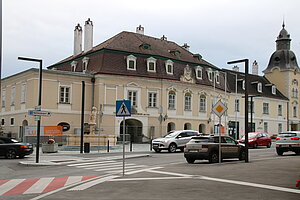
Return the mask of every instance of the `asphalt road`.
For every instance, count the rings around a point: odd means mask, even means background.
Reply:
[[[300,156],[296,156],[292,153],[281,156],[276,155],[274,147],[269,148],[250,149],[250,163],[238,161],[237,159],[227,160],[220,164],[210,164],[206,161],[196,161],[195,164],[187,164],[182,153],[170,153],[166,152],[158,153],[151,152],[149,157],[132,158],[126,160],[126,170],[130,170],[123,177],[119,167],[122,166],[122,160],[97,160],[98,155],[85,155],[83,160],[76,162],[72,162],[57,166],[47,166],[31,167],[18,165],[18,160],[11,160],[1,159],[0,173],[1,179],[39,178],[52,176],[56,177],[77,176],[97,176],[82,182],[79,184],[68,185],[45,193],[8,195],[0,196],[0,199],[114,199],[197,199],[225,199],[270,199],[274,200],[278,199],[294,200],[300,200],[300,190],[295,188],[295,184],[300,175]],[[115,168],[115,171],[104,171],[106,166],[110,166],[111,169]],[[0,182],[0,193],[1,191],[1,180]],[[119,154],[109,154],[112,155],[121,155]]]

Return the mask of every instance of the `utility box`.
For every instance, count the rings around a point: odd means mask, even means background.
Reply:
[[[84,153],[90,153],[90,143],[84,143]]]

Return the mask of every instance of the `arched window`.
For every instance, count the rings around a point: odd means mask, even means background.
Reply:
[[[200,107],[199,111],[202,112],[206,112],[206,96],[205,95],[201,95],[200,98]]]
[[[191,124],[189,123],[185,123],[184,126],[184,130],[191,130]]]
[[[206,133],[205,126],[205,124],[200,124],[199,127],[199,133]]]
[[[168,95],[168,109],[172,109],[175,110],[175,105],[176,93],[174,91],[170,91]]]
[[[169,122],[167,126],[167,132],[171,132],[169,131],[175,130],[175,123],[171,122]]]
[[[187,111],[191,111],[191,93],[186,93],[185,95],[185,99],[184,103],[185,101],[185,105],[184,109]]]

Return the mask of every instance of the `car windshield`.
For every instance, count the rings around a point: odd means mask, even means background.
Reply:
[[[166,135],[162,137],[166,138],[170,138],[175,137],[178,133],[179,132],[172,131],[173,132],[170,132]]]
[[[279,133],[279,136],[282,137],[291,137],[296,136],[296,133],[290,133],[286,132],[288,133]]]
[[[254,137],[258,134],[256,133],[248,133],[248,138],[256,138]],[[242,139],[245,139],[245,136],[243,136]]]

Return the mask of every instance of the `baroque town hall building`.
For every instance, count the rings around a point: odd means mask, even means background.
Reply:
[[[132,104],[131,117],[126,117],[126,125],[127,133],[133,142],[144,142],[163,135],[172,130],[191,129],[208,134],[217,133],[219,126],[219,119],[212,111],[213,105],[220,99],[228,108],[221,122],[222,134],[228,134],[235,138],[241,137],[245,131],[244,122],[244,73],[238,71],[236,66],[234,70],[221,69],[203,59],[200,54],[190,52],[187,44],[181,46],[172,41],[168,41],[166,37],[156,38],[144,35],[144,27],[138,26],[135,32],[122,32],[96,46],[93,46],[93,21],[87,20],[84,27],[84,39],[82,27],[78,24],[74,31],[74,50],[73,55],[43,70],[43,86],[42,109],[51,111],[51,117],[42,117],[42,126],[64,126],[63,134],[68,136],[68,144],[73,145],[79,144],[82,105],[81,104],[83,81],[85,89],[85,125],[89,125],[89,117],[93,106],[97,108],[97,116],[95,133],[89,135],[89,129],[85,129],[86,135],[94,145],[99,135],[104,143],[109,138],[113,145],[122,134],[122,118],[116,118],[116,100],[129,99]],[[283,26],[276,41],[276,50],[271,57],[269,64],[264,71],[265,76],[259,76],[257,62],[253,63],[252,72],[249,76],[249,94],[253,96],[252,113],[250,127],[252,131],[262,131],[274,135],[281,131],[288,130],[299,130],[299,108],[298,97],[300,74],[295,55],[290,49],[290,36]],[[30,69],[2,79],[1,122],[5,134],[18,138],[28,136],[25,127],[35,126],[34,117],[28,115],[28,110],[32,110],[37,104],[37,98],[38,84],[38,69]],[[84,48],[82,49],[82,40],[84,40]]]

